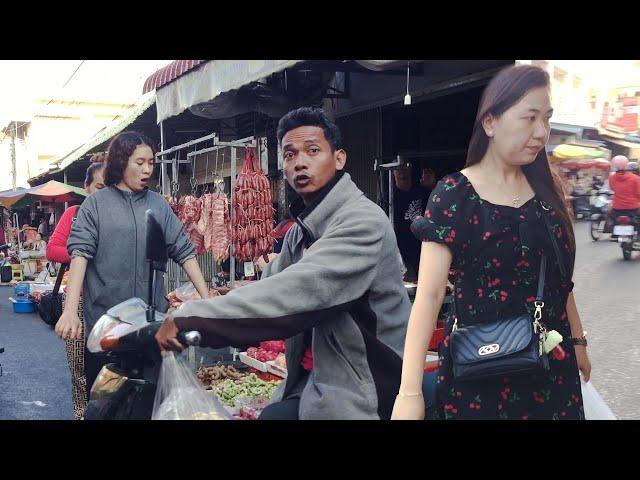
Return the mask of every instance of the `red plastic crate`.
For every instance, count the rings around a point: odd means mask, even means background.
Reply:
[[[429,344],[429,350],[436,351],[438,350],[438,347],[440,343],[444,338],[444,334],[445,330],[444,328],[436,328],[433,333],[431,340]]]

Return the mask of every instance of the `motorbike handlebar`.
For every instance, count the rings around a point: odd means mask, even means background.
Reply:
[[[180,332],[178,335],[178,341],[184,345],[191,346],[199,346],[202,338],[200,332],[193,330],[195,331]]]

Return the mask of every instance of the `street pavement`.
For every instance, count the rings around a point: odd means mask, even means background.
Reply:
[[[583,324],[589,339],[588,351],[592,362],[592,383],[619,419],[640,419],[640,304],[637,293],[640,285],[640,252],[635,252],[631,261],[623,261],[619,245],[606,241],[592,242],[588,222],[578,222],[575,227],[577,250],[574,293]],[[0,361],[5,373],[0,379],[0,419],[72,419],[70,377],[66,362],[64,344],[47,325],[42,322],[37,314],[14,314],[8,298],[13,292],[13,288],[0,286],[0,347],[5,347],[5,353],[0,354]],[[212,352],[204,356],[206,364],[213,361]],[[198,352],[198,364],[203,352]]]
[[[578,222],[575,227],[577,251],[574,294],[584,328],[588,333],[588,351],[592,365],[591,381],[618,419],[640,419],[640,252],[634,252],[631,261],[624,261],[618,244],[602,239],[595,243],[590,239],[588,222]]]
[[[53,420],[72,419],[70,374],[67,366],[64,342],[57,337],[52,329],[41,320],[37,313],[31,314],[16,314],[8,297],[13,295],[13,287],[1,286],[0,291],[0,347],[4,347],[5,352],[0,354],[0,362],[3,368],[3,375],[0,379],[0,419],[39,420]]]

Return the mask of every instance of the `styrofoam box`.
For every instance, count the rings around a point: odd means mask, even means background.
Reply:
[[[43,292],[54,289],[55,284],[51,283],[31,283],[30,286],[30,293],[32,294],[38,292]]]
[[[248,356],[245,352],[240,352],[239,357],[240,361],[241,361],[247,365],[252,367],[262,372],[268,372],[268,365],[253,358]]]
[[[276,365],[274,361],[268,361],[270,362],[266,362],[268,366],[268,372],[274,375],[278,376],[282,378],[287,378],[287,370],[280,367]]]

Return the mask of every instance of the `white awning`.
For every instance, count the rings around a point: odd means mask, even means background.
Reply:
[[[156,90],[157,124],[166,119],[178,115],[190,107],[212,100],[222,93],[239,88],[252,82],[256,81],[293,66],[304,60],[211,60],[199,68],[188,72]]]

